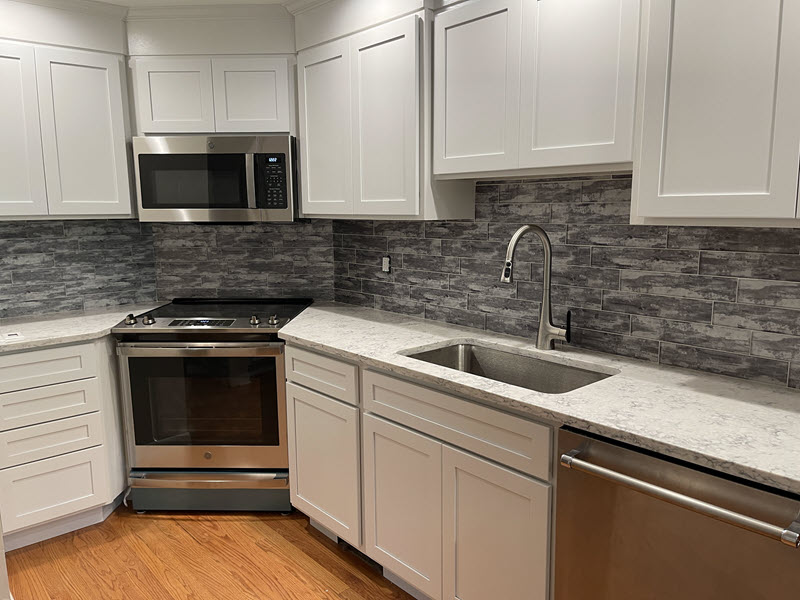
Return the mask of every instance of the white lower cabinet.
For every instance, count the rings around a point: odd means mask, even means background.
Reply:
[[[444,446],[442,457],[443,485],[442,534],[443,556],[443,600],[463,600],[496,598],[506,600],[545,600],[548,596],[550,486],[456,449]]]
[[[364,446],[363,460],[364,464],[365,542],[367,554],[395,574],[435,600],[442,598],[442,512],[441,507],[442,443],[372,415],[366,414],[363,418]]]
[[[360,526],[359,427],[359,412],[357,407],[346,404],[289,382],[287,387],[289,446],[292,504],[344,540],[356,546],[360,546],[361,530]]]
[[[106,458],[103,446],[92,448],[26,464],[0,471],[0,499],[2,503],[2,527],[4,534],[108,503]]]

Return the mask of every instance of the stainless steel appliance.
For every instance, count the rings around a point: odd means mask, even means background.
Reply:
[[[275,135],[257,136],[177,136],[132,138],[139,217],[140,221],[233,222],[288,221],[294,220],[296,197],[295,140],[290,135]]]
[[[800,588],[800,498],[595,437],[562,429],[558,441],[560,461],[557,489],[555,570],[555,600],[787,600],[797,598]]]
[[[131,500],[137,510],[163,509],[246,510],[289,510],[284,344],[277,336],[277,330],[311,303],[311,299],[290,299],[180,299],[142,315],[130,315],[112,330],[118,343]]]

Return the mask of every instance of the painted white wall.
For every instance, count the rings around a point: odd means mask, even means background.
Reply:
[[[106,5],[78,0],[38,0],[39,3],[24,2],[12,0],[0,0],[0,38],[94,50],[122,54],[127,54],[127,42],[124,19],[126,9],[118,6]]]
[[[282,5],[251,5],[249,6],[209,7],[205,6],[137,9],[130,9],[127,18],[128,44],[130,56],[231,55],[268,54],[294,54],[295,48],[293,17]]]

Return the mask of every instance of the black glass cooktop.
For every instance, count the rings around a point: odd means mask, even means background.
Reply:
[[[252,315],[268,316],[277,315],[279,319],[292,319],[314,302],[311,298],[302,298],[226,299],[176,298],[171,303],[147,312],[155,318],[167,318],[183,320],[204,319],[225,319],[248,318]]]

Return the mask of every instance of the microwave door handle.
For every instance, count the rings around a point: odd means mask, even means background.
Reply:
[[[256,209],[255,169],[254,158],[254,153],[247,153],[245,156],[246,182],[247,195],[248,209]]]
[[[800,518],[785,528],[759,520],[689,496],[649,483],[578,458],[580,451],[576,449],[562,455],[560,459],[561,466],[606,480],[652,497],[735,526],[773,539],[794,548],[800,548]]]

